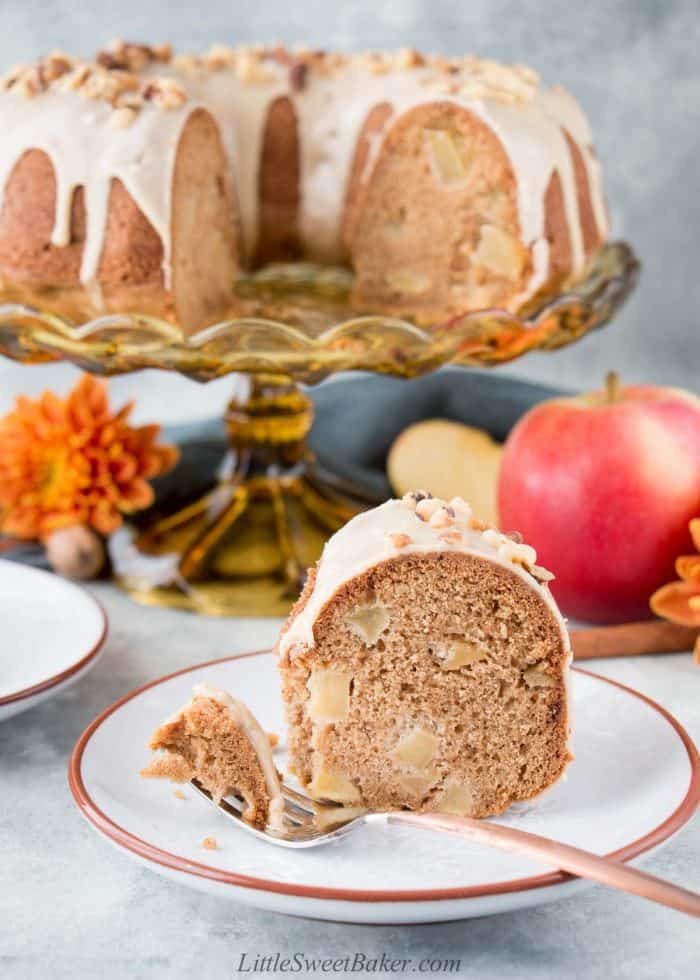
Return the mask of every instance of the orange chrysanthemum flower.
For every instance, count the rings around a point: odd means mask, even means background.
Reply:
[[[656,591],[651,597],[650,604],[652,611],[662,617],[688,627],[700,629],[700,516],[690,521],[690,531],[693,543],[698,553],[693,555],[685,555],[676,559],[675,567],[680,580],[667,584]],[[695,659],[700,664],[700,635],[695,643]]]
[[[121,524],[122,516],[151,505],[153,492],[148,480],[170,469],[178,459],[178,450],[172,445],[155,445],[161,428],[156,425],[133,427],[127,422],[134,403],[128,404],[115,414],[110,410],[106,384],[85,374],[65,400],[48,391],[37,400],[19,396],[14,411],[0,419],[0,530],[21,539],[43,539],[56,529],[76,524],[89,525],[102,534],[109,534]]]

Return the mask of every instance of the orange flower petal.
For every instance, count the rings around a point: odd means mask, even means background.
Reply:
[[[129,511],[143,509],[152,503],[154,495],[152,487],[143,479],[136,479],[131,482],[126,489],[122,489],[120,500],[121,509]]]
[[[131,402],[114,414],[110,409],[105,382],[85,374],[64,401],[48,391],[35,401],[21,395],[16,401],[14,410],[0,421],[0,529],[25,538],[41,537],[56,527],[75,522],[90,524],[102,533],[109,533],[121,524],[121,511],[131,512],[150,505],[154,494],[147,480],[171,467],[179,457],[175,447],[157,445],[160,426],[130,427],[127,421],[133,406]]]
[[[696,555],[690,555],[682,556],[676,559],[675,567],[677,573],[680,578],[698,585],[700,585],[700,554]]]
[[[662,617],[685,626],[700,628],[700,608],[693,608],[696,604],[690,600],[700,598],[700,588],[688,582],[673,582],[655,591],[650,600],[650,605],[653,612]]]
[[[689,522],[689,527],[693,543],[698,552],[700,552],[700,517],[693,519]]]

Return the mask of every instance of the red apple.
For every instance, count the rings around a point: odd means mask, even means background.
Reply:
[[[536,406],[519,421],[508,437],[500,469],[498,504],[501,529],[518,531],[538,552],[538,561],[557,576],[551,588],[564,613],[581,620],[602,623],[622,622],[650,616],[648,601],[653,591],[674,577],[674,558],[692,549],[688,523],[700,514],[700,397],[679,389],[639,385],[618,387],[615,375],[609,375],[607,390],[580,396],[554,399]]]

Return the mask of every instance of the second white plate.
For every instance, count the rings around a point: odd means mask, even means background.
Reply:
[[[246,701],[268,731],[283,732],[283,713],[275,662],[270,653],[256,653],[198,666],[156,681],[122,699],[96,719],[77,743],[70,764],[70,784],[78,806],[93,826],[126,853],[156,871],[189,886],[236,901],[293,915],[366,923],[415,923],[485,915],[558,899],[588,884],[515,854],[507,854],[431,832],[391,827],[365,827],[332,846],[302,851],[286,850],[251,839],[185,787],[185,800],[176,797],[171,783],[141,780],[138,773],[150,757],[146,745],[153,728],[189,697],[193,685],[207,680]],[[578,670],[574,672],[575,759],[566,778],[536,805],[515,807],[499,821],[626,861],[663,843],[689,819],[700,801],[700,766],[690,738],[667,712],[638,693],[605,679]],[[216,837],[219,847],[211,852],[201,847],[204,837]],[[283,751],[277,766],[284,769]]]
[[[53,695],[75,681],[94,665],[105,639],[107,630],[106,617],[100,605],[86,590],[51,573],[14,562],[0,559],[0,722]]]

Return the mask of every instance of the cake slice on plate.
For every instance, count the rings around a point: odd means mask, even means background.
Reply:
[[[140,775],[149,778],[167,778],[183,783],[194,778],[207,789],[216,803],[231,793],[245,802],[244,819],[259,828],[280,826],[283,806],[279,777],[274,762],[269,738],[247,707],[223,691],[206,684],[199,684],[194,688],[192,700],[156,729],[149,746],[159,752]]]
[[[395,809],[432,810],[482,817],[502,812],[513,803],[536,797],[560,778],[570,758],[568,680],[571,652],[567,632],[547,585],[548,573],[537,566],[534,549],[472,518],[469,507],[458,497],[447,503],[417,491],[355,517],[331,539],[280,635],[278,653],[289,728],[290,767],[308,792],[316,798],[383,811]]]

